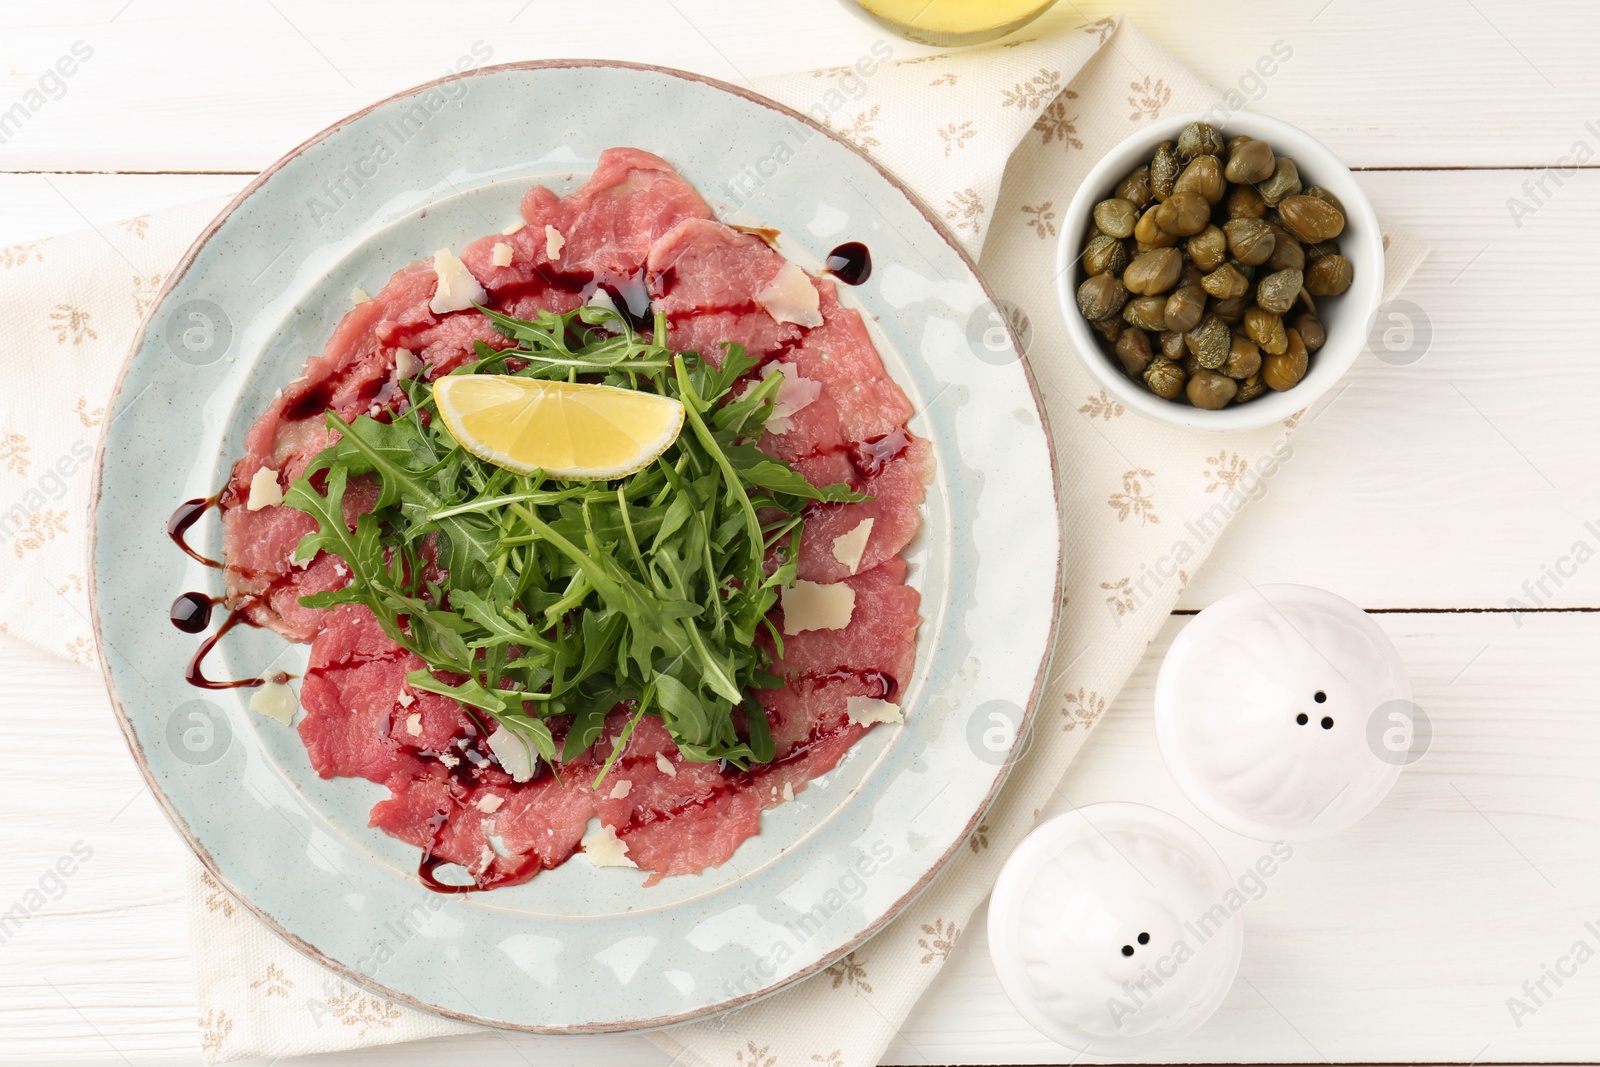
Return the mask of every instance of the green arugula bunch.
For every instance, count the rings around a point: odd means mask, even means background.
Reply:
[[[323,549],[342,558],[352,573],[348,586],[302,598],[311,608],[356,603],[370,607],[390,638],[428,664],[407,678],[413,688],[446,695],[507,730],[554,766],[591,748],[614,706],[631,701],[632,716],[595,783],[605,775],[643,715],[658,715],[687,760],[728,762],[742,769],[772,760],[774,749],[764,712],[748,691],[779,686],[755,637],[764,628],[781,653],[783,639],[767,618],[782,588],[794,582],[806,504],[867,499],[841,484],[821,489],[755,446],[782,377],[776,373],[730,398],[734,385],[756,365],[739,346],[727,345],[720,368],[695,352],[676,353],[666,346],[667,324],[658,314],[648,341],[610,310],[589,307],[526,321],[481,309],[516,346],[497,351],[479,342],[476,361],[453,372],[596,382],[675,397],[687,411],[681,436],[654,464],[615,482],[575,482],[515,474],[463,451],[436,414],[430,382],[403,382],[411,405],[388,423],[362,415],[350,424],[329,410],[326,424],[338,437],[288,490],[285,503],[312,516],[319,528],[301,541],[295,559],[307,560]],[[343,510],[350,479],[370,475],[380,488],[375,508],[348,526]],[[549,720],[568,716],[559,758]],[[743,706],[746,737],[736,731],[734,711]],[[765,561],[779,545],[775,570]]]

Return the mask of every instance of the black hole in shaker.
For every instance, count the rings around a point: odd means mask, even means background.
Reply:
[[[1124,945],[1122,948],[1122,953],[1125,957],[1132,956],[1135,950],[1131,945]]]
[[[1326,702],[1327,696],[1324,691],[1319,690],[1314,694],[1314,701],[1320,704]]]
[[[1334,724],[1334,720],[1330,717],[1324,717],[1321,721],[1320,725],[1324,730],[1328,730],[1332,728]]]
[[[1297,724],[1302,725],[1306,725],[1309,721],[1309,716],[1303,712],[1297,715],[1296,720]]]
[[[1147,945],[1150,940],[1150,935],[1146,932],[1141,932],[1138,937],[1138,943],[1141,945]]]

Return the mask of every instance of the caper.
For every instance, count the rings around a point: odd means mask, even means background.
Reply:
[[[1283,270],[1272,273],[1261,279],[1257,286],[1256,293],[1256,304],[1264,310],[1280,316],[1291,309],[1304,281],[1301,270]]]
[[[1177,143],[1177,153],[1182,161],[1187,162],[1203,155],[1221,155],[1225,148],[1220,133],[1208,123],[1198,122],[1191,122],[1181,130]]]
[[[1304,195],[1312,196],[1322,200],[1337,211],[1344,217],[1348,214],[1339,198],[1323,187],[1314,185],[1305,187],[1302,191]]]
[[[1297,332],[1292,330],[1288,334],[1284,351],[1270,355],[1263,360],[1261,374],[1265,384],[1274,390],[1283,391],[1294,387],[1304,378],[1308,364],[1308,353]]]
[[[1226,261],[1227,249],[1227,241],[1225,231],[1214,225],[1208,225],[1204,230],[1190,238],[1185,246],[1191,261],[1201,272],[1209,272],[1217,269]]]
[[[1268,206],[1254,187],[1247,185],[1232,186],[1226,200],[1226,211],[1229,218],[1261,218],[1268,212]]]
[[[1236,379],[1246,379],[1258,371],[1261,361],[1260,351],[1257,345],[1246,336],[1232,335],[1229,354],[1222,371],[1229,377]]]
[[[1174,191],[1155,211],[1157,224],[1163,231],[1183,237],[1191,236],[1199,233],[1208,225],[1210,217],[1210,204],[1201,196],[1195,193]]]
[[[1125,329],[1114,348],[1114,352],[1129,376],[1140,377],[1153,358],[1152,348],[1147,333],[1140,329],[1131,327]]]
[[[1235,136],[1227,141],[1225,147],[1225,155],[1230,156],[1241,145],[1249,142],[1254,139],[1243,134]]]
[[[1114,192],[1115,196],[1132,204],[1137,210],[1142,210],[1150,204],[1153,199],[1150,180],[1150,169],[1148,165],[1142,165],[1134,170],[1119,183]]]
[[[1274,169],[1271,175],[1263,181],[1256,183],[1257,190],[1268,205],[1276,207],[1287,197],[1299,194],[1302,188],[1297,166],[1291,158],[1281,156],[1276,159]]]
[[[1124,238],[1132,236],[1138,215],[1136,206],[1124,199],[1112,198],[1100,202],[1093,208],[1093,217],[1095,224],[1103,233],[1116,238]]]
[[[1353,280],[1353,268],[1348,259],[1341,255],[1329,255],[1318,260],[1305,275],[1305,287],[1311,295],[1321,297],[1340,295],[1348,289]]]
[[[1329,240],[1320,242],[1306,242],[1304,246],[1305,255],[1308,262],[1313,262],[1326,256],[1342,254],[1336,241]]]
[[[1206,275],[1201,284],[1206,293],[1220,300],[1227,300],[1245,295],[1249,288],[1249,280],[1231,263],[1224,263],[1220,268]]]
[[[1084,271],[1087,275],[1092,275],[1110,272],[1120,275],[1126,269],[1129,259],[1125,243],[1115,238],[1102,233],[1091,240],[1085,250],[1081,260]]]
[[[1304,311],[1293,320],[1293,329],[1298,332],[1307,350],[1313,353],[1321,349],[1325,343],[1326,337],[1325,329],[1321,321],[1313,314]]]
[[[1258,272],[1258,267],[1249,264],[1243,263],[1231,256],[1227,263],[1240,273],[1245,278],[1247,282],[1253,282]]]
[[[1269,355],[1275,355],[1284,352],[1287,345],[1286,333],[1280,316],[1253,305],[1244,313],[1243,322],[1247,336]]]
[[[1268,142],[1252,140],[1244,143],[1230,150],[1224,175],[1229,182],[1252,184],[1265,180],[1273,174],[1275,167],[1274,154]]]
[[[1178,361],[1185,372],[1186,378],[1191,378],[1197,373],[1205,369],[1200,364],[1197,358],[1192,354],[1186,354]]]
[[[1183,332],[1169,330],[1161,332],[1158,336],[1158,342],[1161,356],[1172,361],[1181,361],[1187,351],[1185,337]]]
[[[1164,314],[1165,328],[1169,331],[1185,332],[1195,327],[1201,320],[1205,311],[1206,295],[1202,288],[1197,285],[1179,287],[1169,296]]]
[[[1199,286],[1204,273],[1191,262],[1186,260],[1178,282],[1178,287],[1193,286]]]
[[[1161,142],[1157,148],[1149,166],[1149,176],[1152,193],[1157,201],[1166,201],[1171,194],[1181,166],[1175,147],[1171,141]]]
[[[1231,340],[1231,335],[1226,324],[1212,313],[1206,316],[1198,326],[1185,334],[1186,344],[1191,354],[1195,356],[1204,368],[1213,369],[1223,366],[1227,358]]]
[[[1262,395],[1268,390],[1259,373],[1257,373],[1240,382],[1233,403],[1238,404],[1250,401]]]
[[[1200,195],[1210,204],[1215,205],[1223,199],[1227,189],[1220,162],[1215,155],[1200,155],[1189,162],[1174,184],[1174,192],[1188,192]]]
[[[1114,344],[1118,341],[1127,327],[1120,318],[1114,317],[1107,319],[1091,322],[1091,327],[1103,338],[1109,343]]]
[[[1314,243],[1333,239],[1343,231],[1345,221],[1343,214],[1324,201],[1314,197],[1302,195],[1290,195],[1279,204],[1279,211],[1284,227],[1295,237],[1303,242]]]
[[[1128,299],[1128,294],[1120,279],[1110,272],[1092,276],[1081,283],[1077,291],[1077,299],[1080,312],[1091,321],[1101,320],[1116,314]]]
[[[1154,295],[1137,296],[1128,301],[1122,309],[1123,320],[1129,325],[1151,331],[1161,331],[1164,327],[1164,313],[1167,297]]]
[[[1139,251],[1147,251],[1151,249],[1176,245],[1180,238],[1160,228],[1157,222],[1157,209],[1149,209],[1141,216],[1135,226],[1134,235]]]
[[[1249,296],[1245,294],[1234,298],[1223,300],[1212,300],[1210,311],[1225,323],[1232,326],[1241,322],[1246,311],[1249,307],[1253,306]]]
[[[1240,262],[1247,265],[1256,265],[1266,262],[1271,256],[1276,240],[1269,227],[1258,219],[1248,218],[1229,219],[1223,227],[1230,253]]]
[[[1169,400],[1175,399],[1182,391],[1186,375],[1180,364],[1166,359],[1154,359],[1144,371],[1143,379],[1147,387],[1155,394]]]
[[[1201,370],[1189,379],[1186,388],[1186,395],[1193,406],[1207,410],[1216,410],[1226,406],[1236,395],[1238,387],[1236,381],[1213,370]]]
[[[1302,245],[1285,231],[1274,233],[1275,242],[1272,256],[1267,261],[1266,266],[1272,270],[1304,270],[1306,259]]]
[[[1182,255],[1176,248],[1163,248],[1144,253],[1133,259],[1124,272],[1123,284],[1131,294],[1150,295],[1167,292],[1175,285],[1182,270]]]

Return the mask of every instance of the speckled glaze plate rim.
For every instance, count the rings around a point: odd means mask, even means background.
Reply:
[[[145,781],[170,822],[211,877],[268,928],[299,951],[351,983],[400,1004],[465,1023],[536,1033],[563,1034],[643,1031],[718,1015],[780,991],[821,971],[868,940],[895,919],[953,859],[993,803],[1017,758],[1023,753],[1046,680],[1061,609],[1061,592],[1065,571],[1065,541],[1059,517],[1058,458],[1037,384],[1008,321],[1005,328],[1031,397],[1049,466],[1049,489],[1055,550],[1050,588],[1052,602],[1041,657],[1009,749],[1004,753],[991,785],[951,844],[929,863],[920,878],[870,922],[834,943],[821,958],[750,992],[677,1013],[578,1025],[548,1025],[487,1016],[446,1008],[359,971],[288,928],[236,886],[166,792],[148,760],[133,721],[118,691],[109,656],[101,655],[101,668],[118,724]],[[253,179],[204,229],[166,278],[135,337],[114,386],[108,412],[122,404],[124,387],[153,325],[200,255],[236,210],[262,190],[286,166],[308,150],[338,135],[347,125],[400,100],[418,96],[455,80],[518,72],[587,69],[666,76],[706,86],[765,109],[826,137],[862,160],[925,221],[931,234],[948,246],[991,304],[994,298],[972,260],[933,212],[903,183],[844,138],[800,112],[746,89],[697,74],[667,67],[604,60],[556,59],[498,64],[451,75],[395,93],[337,121],[295,147]],[[112,421],[109,417],[97,451],[90,500],[91,533],[89,547],[91,620],[98,645],[104,649],[101,581],[113,581],[95,566],[101,546],[101,505],[106,469],[106,438]]]

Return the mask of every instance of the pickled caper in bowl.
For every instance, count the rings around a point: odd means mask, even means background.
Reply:
[[[1074,344],[1095,378],[1127,406],[1161,420],[1209,429],[1259,425],[1293,414],[1327,389],[1361,350],[1382,289],[1382,239],[1370,206],[1350,174],[1325,147],[1294,127],[1259,115],[1184,116],[1155,124],[1126,140],[1094,167],[1069,205],[1058,251],[1058,286]]]

